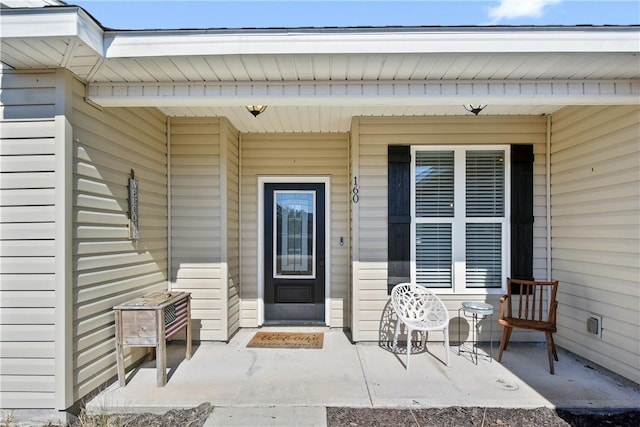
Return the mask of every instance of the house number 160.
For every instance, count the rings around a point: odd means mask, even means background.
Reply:
[[[352,199],[354,204],[357,204],[359,200],[359,189],[357,181],[357,177],[354,177],[354,183],[352,191],[353,195]]]

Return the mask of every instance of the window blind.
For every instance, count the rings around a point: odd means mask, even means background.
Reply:
[[[503,217],[505,209],[505,183],[504,164],[505,152],[501,150],[471,150],[466,152],[466,213],[467,217]]]
[[[491,223],[467,223],[465,236],[466,242],[466,287],[471,288],[489,288],[493,287],[500,288],[502,283],[502,228],[501,224]]]
[[[448,288],[452,287],[452,228],[451,224],[433,223],[431,224],[416,224],[416,280],[418,284],[433,288]]]
[[[454,155],[453,151],[421,151],[416,153],[415,170],[415,189],[416,217],[453,217],[454,213],[453,205],[454,199]]]

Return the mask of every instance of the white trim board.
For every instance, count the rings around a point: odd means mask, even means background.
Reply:
[[[457,105],[465,103],[488,103],[492,105],[636,105],[640,94],[640,84],[634,80],[604,80],[556,81],[527,80],[511,81],[506,80],[442,81],[435,82],[413,81],[364,81],[352,82],[342,81],[255,82],[201,83],[186,82],[170,83],[89,83],[88,88],[88,98],[99,105],[106,107],[128,107],[231,106],[260,104],[267,105],[312,105],[316,106],[335,105],[349,106],[430,105]]]

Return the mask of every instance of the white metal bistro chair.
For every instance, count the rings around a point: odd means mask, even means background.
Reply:
[[[411,337],[414,330],[422,331],[424,335],[423,340],[426,340],[426,331],[442,330],[444,335],[445,355],[446,365],[449,366],[449,314],[443,302],[434,294],[422,286],[409,283],[402,283],[397,285],[392,289],[391,296],[391,300],[394,310],[398,317],[395,330],[393,347],[395,352],[400,325],[402,323],[406,324],[407,334],[407,352],[406,369],[409,369],[409,361],[411,350]]]

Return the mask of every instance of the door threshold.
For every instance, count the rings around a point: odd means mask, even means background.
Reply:
[[[302,320],[272,320],[268,321],[265,321],[262,326],[266,326],[270,327],[275,326],[282,326],[284,327],[289,326],[300,326],[327,327],[326,323],[322,321]]]

